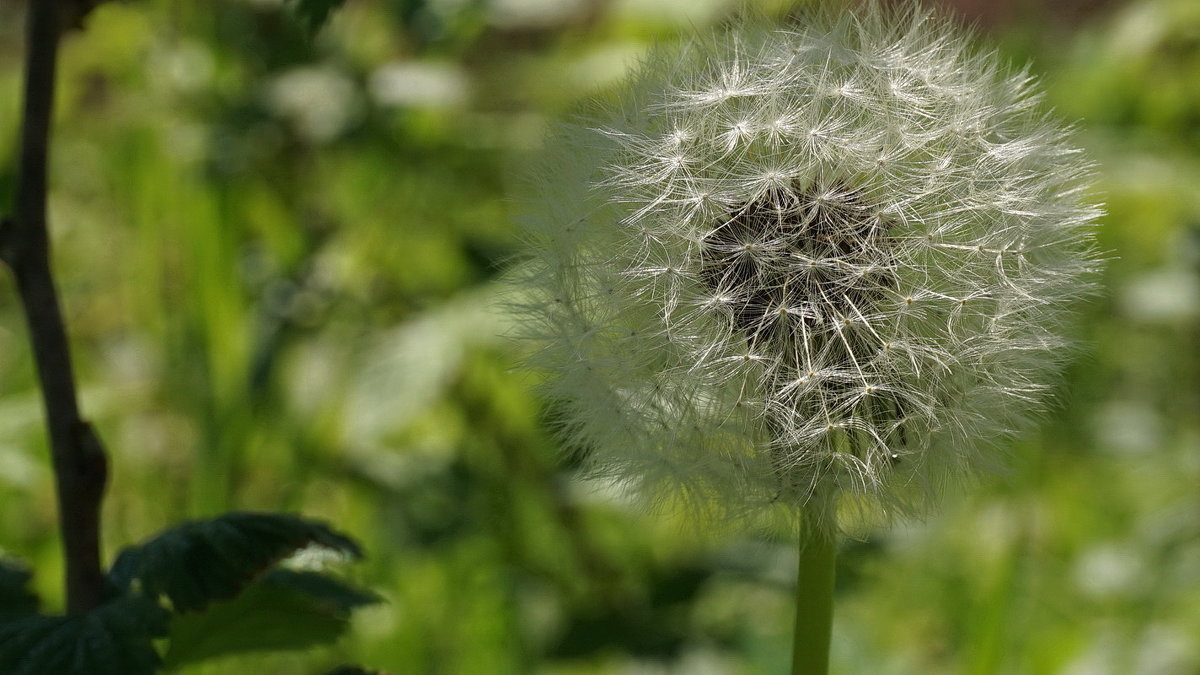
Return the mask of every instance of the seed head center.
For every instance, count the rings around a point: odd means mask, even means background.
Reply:
[[[807,339],[841,330],[872,312],[897,284],[886,231],[888,222],[854,190],[838,182],[829,187],[791,185],[783,189],[771,190],[730,210],[701,242],[702,282],[718,296],[731,299],[724,305],[731,313],[730,320],[734,328],[744,332],[752,345],[768,344],[788,352],[802,333]]]

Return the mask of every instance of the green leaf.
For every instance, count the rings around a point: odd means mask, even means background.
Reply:
[[[170,529],[142,545],[125,549],[118,557],[108,577],[120,589],[131,589],[136,581],[139,589],[149,595],[165,594],[176,612],[198,611],[214,601],[233,598],[248,584],[283,558],[310,544],[315,544],[361,558],[361,549],[354,541],[322,524],[290,515],[234,512],[211,520],[187,523]]]
[[[37,597],[27,586],[32,577],[31,572],[23,566],[11,561],[0,560],[0,623],[36,614],[39,602]]]
[[[135,594],[121,596],[90,612],[76,615],[54,617],[34,615],[0,624],[0,672],[10,675],[90,675],[114,673],[125,675],[148,675],[156,672],[161,660],[153,645],[153,639],[167,635],[168,612],[151,600]]]
[[[352,609],[379,602],[378,596],[358,590],[330,577],[318,573],[276,569],[262,576],[235,599],[214,603],[204,612],[177,616],[172,621],[169,648],[165,658],[169,667],[211,658],[246,652],[300,649],[335,641],[348,629]]]
[[[343,4],[345,0],[290,0],[289,4],[293,12],[309,32],[314,34],[322,28],[334,11]]]

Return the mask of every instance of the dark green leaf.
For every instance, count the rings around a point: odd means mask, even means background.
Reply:
[[[90,675],[105,674],[138,675],[155,673],[162,662],[151,641],[167,634],[167,611],[151,600],[137,595],[124,595],[88,613],[77,615],[52,617],[35,615],[0,624],[0,672],[10,675]]]
[[[28,569],[11,561],[0,560],[0,623],[36,614],[38,607],[38,598],[27,586],[32,576]]]
[[[318,573],[277,569],[269,572],[248,587],[235,599],[214,603],[204,612],[177,616],[172,621],[167,663],[172,666],[243,652],[301,649],[334,641],[345,632],[353,609],[378,602],[380,598]]]
[[[166,594],[176,612],[197,611],[214,601],[233,598],[251,581],[282,559],[310,543],[323,546],[361,558],[361,550],[355,542],[320,523],[289,515],[234,512],[206,521],[186,523],[166,531],[144,544],[126,549],[119,556],[109,574],[111,580],[118,588],[129,589],[137,582],[141,591],[152,595]]]
[[[341,6],[345,0],[291,0],[289,4],[293,12],[311,33],[317,33],[328,20],[334,10]]]
[[[382,599],[374,593],[353,587],[338,579],[318,572],[283,569],[274,569],[262,577],[264,582],[302,594],[332,613],[347,614],[357,608],[379,603]]]

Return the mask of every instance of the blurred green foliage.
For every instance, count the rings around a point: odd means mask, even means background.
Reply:
[[[51,208],[57,262],[85,403],[114,456],[114,481],[105,512],[109,552],[181,520],[237,509],[295,510],[330,521],[366,544],[368,559],[355,578],[387,600],[356,615],[353,635],[336,647],[299,655],[246,657],[180,673],[309,673],[351,661],[402,673],[771,673],[785,670],[790,645],[792,544],[698,533],[692,524],[642,515],[611,488],[581,481],[555,443],[528,377],[514,369],[520,347],[506,343],[499,276],[521,250],[509,214],[508,182],[523,153],[536,151],[546,124],[584,97],[603,93],[649,45],[712,24],[734,3],[717,0],[386,0],[350,2],[315,37],[274,0],[142,0],[103,4],[64,44]],[[1137,0],[1061,24],[1032,13],[988,30],[1002,52],[1033,61],[1059,113],[1079,121],[1081,141],[1095,160],[1107,209],[1099,239],[1109,255],[1104,295],[1084,307],[1079,353],[1062,386],[1062,403],[1035,436],[1014,448],[1013,473],[958,491],[941,515],[846,543],[840,565],[834,668],[845,673],[1200,673],[1200,240],[1200,12],[1193,0]],[[47,456],[30,356],[9,276],[0,274],[0,539],[5,553],[34,565],[38,594],[56,604],[61,569]],[[10,199],[20,71],[19,4],[0,4],[0,211]],[[782,12],[785,2],[761,2],[765,12]]]

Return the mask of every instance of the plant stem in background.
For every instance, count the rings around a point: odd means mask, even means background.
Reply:
[[[833,608],[833,590],[835,575],[836,545],[836,535],[817,527],[806,527],[801,537],[796,594],[796,614],[793,653],[792,675],[824,675],[828,672]]]
[[[100,557],[100,508],[107,479],[107,456],[90,426],[80,418],[70,354],[60,304],[51,271],[46,209],[48,152],[54,97],[56,63],[63,11],[68,9],[61,0],[39,0],[28,3],[24,101],[13,217],[0,225],[0,257],[13,271],[27,323],[43,397],[57,491],[58,514],[65,557],[67,610],[71,613],[83,612],[102,604],[105,586]]]

